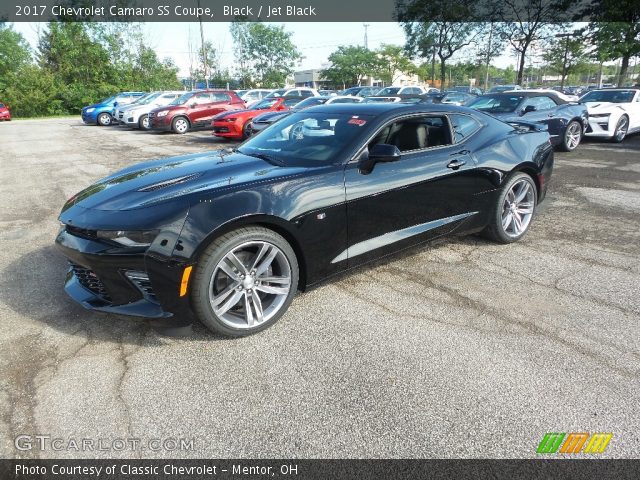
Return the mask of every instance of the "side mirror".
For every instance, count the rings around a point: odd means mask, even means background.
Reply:
[[[526,106],[522,113],[524,115],[528,113],[537,111],[537,109],[536,107],[532,105],[527,105],[529,106]]]
[[[365,174],[371,173],[376,163],[383,162],[391,162],[399,160],[401,157],[401,153],[397,146],[386,144],[377,144],[373,146],[369,152],[365,151],[360,161],[359,167],[360,173]]]
[[[197,103],[195,102],[190,104],[190,108],[195,108],[197,105]]]

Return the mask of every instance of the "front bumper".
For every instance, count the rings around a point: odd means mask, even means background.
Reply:
[[[69,232],[68,228],[62,228],[56,239],[56,246],[69,261],[70,267],[66,274],[65,291],[73,299],[88,309],[117,314],[143,317],[163,320],[156,325],[163,328],[179,328],[191,325],[192,319],[188,303],[188,296],[180,297],[179,292],[181,268],[172,268],[166,263],[147,258],[146,252],[140,251],[132,252],[125,248],[119,248],[96,239],[86,238]]]
[[[589,126],[584,133],[585,136],[591,137],[610,138],[614,136],[615,124],[616,123],[612,122],[610,117],[603,118],[599,118],[589,117]]]
[[[149,123],[150,129],[157,130],[161,130],[166,131],[171,130],[171,125],[173,117],[169,115],[164,115],[166,116],[159,117],[154,114],[149,114]]]
[[[81,114],[82,121],[86,124],[97,124],[97,118],[99,111],[98,113],[95,109],[93,112],[87,113],[83,111]]]
[[[214,121],[212,124],[213,128],[213,135],[217,137],[236,139],[242,139],[243,137],[242,125],[237,122]]]

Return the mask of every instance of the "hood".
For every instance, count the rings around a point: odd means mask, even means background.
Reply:
[[[612,112],[615,108],[621,109],[625,111],[624,104],[608,102],[586,102],[583,104],[587,107],[589,114],[608,113]]]
[[[269,123],[280,119],[287,116],[293,112],[287,111],[272,111],[261,114],[254,118],[253,123],[265,122]]]
[[[260,110],[248,109],[235,109],[237,110],[233,110],[222,112],[214,116],[213,121],[222,119],[240,114],[244,114],[248,112],[260,112]]]
[[[173,200],[184,200],[186,195],[199,192],[298,173],[303,168],[297,167],[280,167],[271,165],[263,160],[237,153],[221,154],[220,150],[201,153],[142,163],[125,169],[101,180],[80,192],[67,201],[62,211],[64,217],[64,212],[72,207],[77,206],[82,208],[109,211],[121,211],[147,207]]]

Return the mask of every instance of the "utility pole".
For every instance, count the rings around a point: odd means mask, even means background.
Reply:
[[[201,15],[199,15],[199,21],[201,41],[201,48],[203,60],[203,64],[205,81],[206,88],[209,89],[209,79],[207,73],[208,69],[207,62],[207,53],[205,45],[203,30],[203,26],[202,19]],[[198,0],[198,11],[200,11],[200,0]]]
[[[364,30],[364,48],[368,50],[368,27],[371,25],[369,24],[363,24]]]
[[[493,22],[491,22],[490,27],[490,32],[488,42],[486,61],[485,86],[484,84],[485,92],[489,91],[488,90],[489,72],[489,65],[490,61],[492,44],[493,26]]]

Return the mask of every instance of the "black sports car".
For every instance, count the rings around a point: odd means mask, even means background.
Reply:
[[[71,263],[66,280],[66,291],[85,307],[108,312],[155,317],[163,327],[190,327],[193,314],[212,330],[233,336],[251,334],[272,325],[286,311],[295,293],[333,275],[385,255],[443,235],[482,232],[497,242],[507,243],[519,240],[528,230],[539,202],[544,198],[553,165],[553,150],[543,126],[524,122],[511,126],[483,113],[456,106],[420,104],[376,103],[318,106],[290,115],[241,145],[235,152],[213,151],[138,164],[115,173],[68,199],[58,219],[64,224],[55,242]]]
[[[520,90],[517,91],[482,95],[466,105],[471,108],[487,113],[507,122],[523,120],[530,122],[538,122],[547,125],[552,144],[564,151],[572,151],[579,145],[586,130],[589,126],[587,109],[585,105],[563,99],[554,92],[532,92]]]

